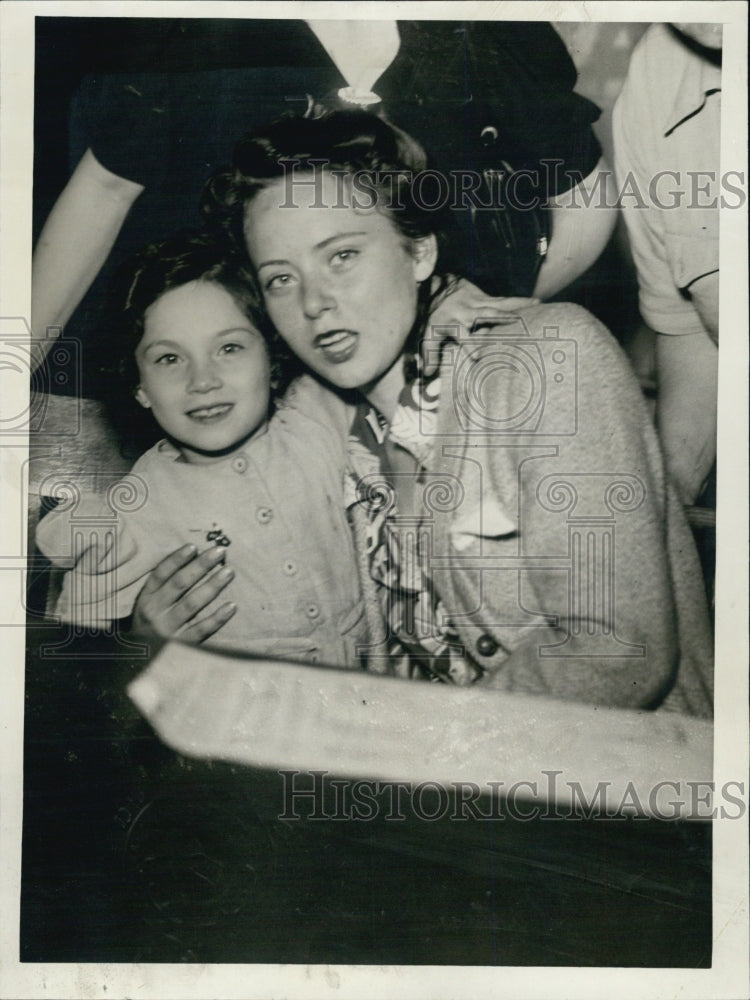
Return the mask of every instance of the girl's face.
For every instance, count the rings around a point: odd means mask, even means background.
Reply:
[[[179,445],[185,459],[190,463],[203,464],[215,461],[236,450],[265,425],[268,413],[270,366],[266,344],[262,336],[249,321],[229,292],[219,285],[208,281],[194,281],[164,293],[145,313],[144,333],[135,353],[141,381],[135,396],[142,405],[151,409],[159,425]]]
[[[281,180],[258,193],[246,208],[244,231],[249,253],[256,267],[270,318],[291,349],[314,371],[339,388],[358,389],[389,418],[404,382],[400,364],[396,364],[416,317],[418,283],[430,277],[437,257],[434,236],[408,244],[387,215],[375,208],[360,208],[352,197],[351,185],[323,171],[313,186],[313,175],[295,176],[294,184]]]

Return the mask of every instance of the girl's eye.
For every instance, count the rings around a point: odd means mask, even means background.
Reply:
[[[175,354],[171,353],[167,353],[158,357],[155,361],[155,364],[167,366],[177,364],[180,358]]]
[[[227,343],[222,345],[219,349],[219,353],[223,355],[232,354],[244,350],[244,345],[237,343]]]

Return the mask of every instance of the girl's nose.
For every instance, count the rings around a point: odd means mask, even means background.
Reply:
[[[209,362],[198,365],[191,366],[188,388],[189,392],[203,393],[208,392],[214,389],[221,387],[222,383],[219,373],[215,366]]]
[[[305,315],[308,319],[315,319],[330,309],[334,308],[335,302],[330,290],[324,282],[316,279],[305,281],[303,297],[303,307]]]

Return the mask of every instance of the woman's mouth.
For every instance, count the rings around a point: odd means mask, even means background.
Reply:
[[[235,404],[227,403],[222,403],[209,406],[200,407],[187,411],[186,415],[191,419],[203,423],[209,423],[218,421],[225,417],[233,408]]]
[[[358,338],[358,334],[350,330],[334,330],[318,335],[314,341],[314,345],[324,356],[327,361],[334,364],[339,364],[348,360],[356,350]]]

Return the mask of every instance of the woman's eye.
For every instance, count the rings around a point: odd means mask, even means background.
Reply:
[[[176,354],[168,353],[157,357],[154,364],[167,366],[176,364],[179,360],[179,358]]]
[[[231,354],[244,350],[244,345],[237,343],[228,343],[221,346],[219,350],[219,353],[224,355]]]
[[[347,248],[336,252],[331,259],[331,264],[335,267],[339,265],[343,265],[351,262],[359,255],[359,251],[354,249]]]
[[[284,289],[292,283],[293,279],[291,275],[287,274],[280,274],[272,277],[267,280],[264,285],[264,289],[268,291],[279,291]]]

